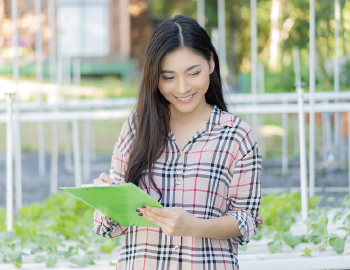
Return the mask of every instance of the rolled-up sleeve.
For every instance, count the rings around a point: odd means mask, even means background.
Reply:
[[[261,198],[260,181],[260,177],[262,161],[258,146],[252,135],[248,131],[248,133],[241,143],[236,154],[235,152],[236,161],[231,172],[233,176],[229,190],[229,194],[227,202],[227,208],[225,215],[231,216],[237,220],[239,229],[242,236],[240,237],[231,238],[230,241],[237,244],[246,245],[257,232],[257,227],[264,222],[258,212],[259,210]]]
[[[124,123],[122,128],[118,139],[114,147],[111,163],[111,167],[108,175],[118,183],[116,184],[125,182],[125,175],[126,169],[128,162],[131,145],[134,138],[134,132],[132,118],[134,116],[130,116]],[[103,215],[99,210],[95,210],[94,215],[94,225],[93,229],[95,233],[104,237],[111,238],[126,234],[129,226],[121,226],[114,221],[108,217]]]

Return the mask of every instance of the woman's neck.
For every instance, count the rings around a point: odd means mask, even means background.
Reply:
[[[205,103],[205,104],[194,111],[189,113],[183,113],[173,109],[171,105],[170,108],[171,116],[170,120],[171,122],[175,122],[185,124],[189,124],[195,122],[201,122],[206,121],[208,120],[213,109],[208,103]]]

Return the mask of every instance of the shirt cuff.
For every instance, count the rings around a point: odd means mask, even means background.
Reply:
[[[237,244],[244,245],[248,244],[249,242],[257,232],[257,228],[255,224],[255,222],[253,218],[250,214],[243,210],[239,211],[230,211],[230,210],[225,212],[225,215],[227,215],[231,216],[237,220],[238,227],[240,232],[242,236],[238,237],[230,238],[230,241]]]

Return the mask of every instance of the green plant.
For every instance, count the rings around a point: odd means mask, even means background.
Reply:
[[[59,260],[66,260],[76,267],[84,267],[90,264],[94,264],[94,260],[101,252],[110,253],[120,244],[120,239],[106,239],[97,235],[92,231],[93,221],[93,209],[83,203],[64,193],[58,193],[50,196],[47,200],[42,203],[35,203],[21,208],[14,220],[14,232],[0,232],[0,263],[11,263],[18,267],[22,266],[22,260],[23,256],[30,255],[34,256],[34,262],[39,263],[45,262],[47,268],[55,266]],[[5,209],[0,208],[0,228],[5,230]],[[30,253],[23,253],[23,249],[29,252]]]
[[[15,265],[17,267],[21,267],[22,265],[22,258],[21,239],[15,234],[16,233],[12,231],[10,232],[0,232],[0,263],[11,263]]]
[[[301,243],[308,243],[312,244],[320,251],[324,251],[328,246],[332,247],[334,251],[341,255],[344,251],[345,244],[350,231],[350,200],[349,196],[344,197],[339,209],[332,220],[335,222],[341,220],[341,225],[336,231],[345,230],[345,236],[341,237],[337,232],[331,233],[328,230],[329,223],[328,214],[331,208],[327,207],[319,207],[321,201],[321,197],[317,196],[310,197],[308,201],[309,212],[308,223],[309,233],[304,235],[293,235],[290,231],[291,226],[296,222],[296,218],[300,215],[300,195],[297,193],[279,194],[273,193],[262,197],[260,212],[264,219],[264,224],[259,229],[261,235],[273,238],[268,244],[270,252],[275,253],[282,251],[284,245],[294,248]],[[303,256],[311,256],[312,249],[306,247],[303,252]],[[327,198],[328,202],[334,202],[334,198]],[[255,237],[255,240],[259,240],[259,237]]]

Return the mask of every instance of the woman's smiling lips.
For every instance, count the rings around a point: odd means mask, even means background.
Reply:
[[[177,97],[176,98],[179,102],[184,103],[189,103],[193,98],[193,96],[197,93],[194,93],[190,95],[183,98]]]

